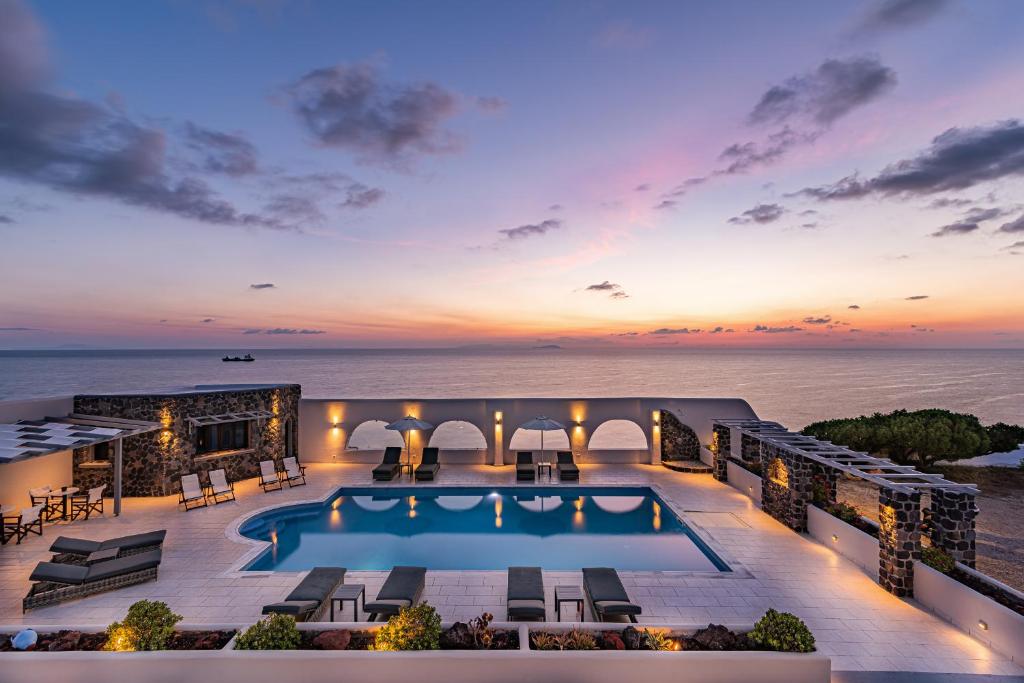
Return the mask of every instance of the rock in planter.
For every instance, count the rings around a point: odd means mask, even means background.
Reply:
[[[748,645],[746,636],[738,635],[726,627],[720,625],[710,624],[706,628],[698,630],[690,640],[703,650],[720,651],[731,651],[747,649]]]
[[[640,632],[632,626],[629,626],[624,629],[621,634],[621,639],[624,643],[625,649],[632,650],[638,650],[643,649],[643,642],[644,640]]]
[[[440,641],[440,645],[441,649],[474,649],[475,645],[471,631],[467,623],[460,622],[455,622],[452,626],[441,634]]]
[[[81,632],[77,631],[68,631],[64,630],[59,632],[53,639],[49,646],[49,651],[72,651],[78,649],[82,636]]]
[[[348,630],[332,630],[319,633],[312,642],[314,647],[321,650],[346,650],[351,640],[351,632]]]

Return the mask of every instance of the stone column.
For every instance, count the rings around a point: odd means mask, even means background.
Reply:
[[[727,464],[730,451],[730,442],[731,432],[730,428],[719,425],[713,425],[712,458],[713,475],[716,480],[725,482],[728,481],[728,475]]]
[[[879,487],[879,551],[879,584],[888,591],[899,597],[913,597],[913,568],[921,553],[920,524],[921,516],[920,493],[899,491],[885,487]]]
[[[931,492],[931,537],[932,545],[942,549],[957,561],[974,568],[976,557],[976,539],[975,522],[978,511],[974,494],[966,492],[957,492],[938,489]]]
[[[807,505],[811,502],[813,494],[813,463],[797,453],[770,444],[761,444],[762,470],[762,510],[795,531],[804,532],[807,527]]]
[[[814,463],[812,466],[812,486],[816,488],[819,484],[824,486],[825,490],[825,499],[822,504],[829,505],[834,505],[837,501],[837,490],[840,471],[822,464]],[[812,500],[814,499],[814,491],[812,487]]]
[[[741,454],[744,462],[759,462],[761,458],[760,453],[761,441],[747,434],[741,434]]]

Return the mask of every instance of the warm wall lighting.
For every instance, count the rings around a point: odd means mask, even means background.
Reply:
[[[989,625],[983,620],[979,620],[978,625],[980,629],[984,631],[988,631],[989,629]]]
[[[839,539],[838,535],[833,534],[832,537],[831,536],[833,542],[835,543],[839,541]]]
[[[494,420],[495,424],[500,425],[502,422],[502,418],[503,416],[501,411],[496,411],[494,414]]]
[[[660,425],[660,410],[652,411],[652,420],[654,425],[656,426]]]

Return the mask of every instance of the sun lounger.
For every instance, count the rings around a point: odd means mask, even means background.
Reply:
[[[288,595],[284,601],[263,606],[262,614],[278,613],[291,615],[298,621],[317,621],[329,605],[332,594],[344,581],[346,569],[338,567],[314,567]]]
[[[605,621],[606,617],[625,616],[633,623],[637,622],[636,616],[642,613],[641,607],[631,602],[615,570],[611,568],[583,568],[582,573],[585,592],[594,614],[599,621]]]
[[[401,466],[400,462],[401,454],[401,448],[392,446],[386,448],[381,464],[375,467],[372,472],[374,481],[392,481],[401,471]]]
[[[210,499],[216,504],[220,502],[235,500],[235,496],[233,488],[233,483],[227,481],[225,469],[221,468],[208,471],[209,485],[206,492],[208,499]]]
[[[166,530],[159,530],[145,533],[113,538],[103,541],[97,541],[60,536],[54,541],[49,550],[57,555],[87,556],[95,552],[114,548],[118,548],[118,558],[146,552],[156,549],[160,549],[166,534]]]
[[[534,481],[536,476],[536,471],[533,462],[533,453],[520,451],[515,455],[517,456],[516,467],[516,481]]]
[[[302,485],[306,484],[304,472],[306,468],[298,463],[296,457],[286,457],[281,460],[283,468],[280,474],[283,480],[287,482],[290,487]]]
[[[199,507],[204,507],[208,504],[205,492],[200,484],[198,474],[193,473],[181,476],[181,489],[179,499],[179,505],[184,505],[185,511]]]
[[[46,562],[40,562],[29,577],[34,582],[23,602],[23,612],[32,609],[156,579],[162,551],[155,549],[144,553],[98,562],[89,566]]]
[[[571,451],[558,451],[556,455],[557,459],[557,468],[560,481],[579,481],[579,469],[573,460],[573,455]]]
[[[423,449],[421,463],[415,468],[415,477],[416,481],[427,480],[433,481],[440,467],[438,461],[439,449],[436,447],[427,447]]]
[[[507,594],[507,614],[509,620],[522,619],[536,619],[544,621],[546,616],[544,589],[541,567],[509,567],[508,571]]]
[[[279,477],[274,461],[270,460],[260,461],[260,479],[259,483],[265,492],[272,490],[278,490],[282,489],[283,485]]]
[[[369,613],[369,621],[374,621],[379,614],[388,617],[397,615],[403,607],[409,607],[415,605],[418,601],[425,585],[425,567],[395,566],[390,572],[375,601],[364,605],[365,611]]]

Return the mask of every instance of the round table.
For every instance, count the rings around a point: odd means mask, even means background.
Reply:
[[[79,492],[80,489],[76,487],[71,486],[60,489],[52,489],[49,493],[49,498],[62,498],[62,512],[61,519],[67,520],[68,516],[68,501],[70,497]]]

